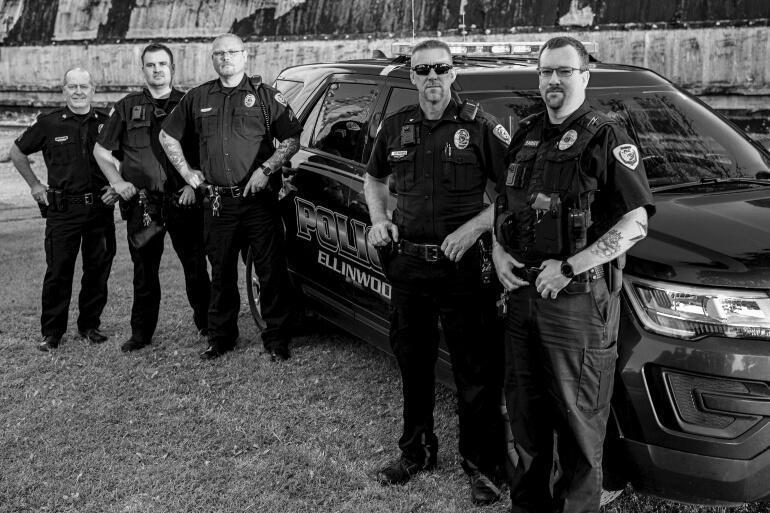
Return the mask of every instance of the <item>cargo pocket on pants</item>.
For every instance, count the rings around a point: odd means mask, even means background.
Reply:
[[[603,349],[584,349],[580,373],[577,405],[580,410],[587,412],[596,412],[606,407],[610,402],[614,380],[615,365],[617,357],[617,348],[614,342],[610,347]]]

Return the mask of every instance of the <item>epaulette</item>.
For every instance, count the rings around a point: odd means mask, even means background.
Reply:
[[[383,121],[388,120],[395,117],[412,111],[413,113],[412,117],[416,117],[419,109],[419,104],[413,104],[411,105],[407,105],[390,114],[383,119]]]
[[[519,129],[523,128],[527,128],[534,122],[536,118],[541,117],[544,111],[542,111],[530,115],[524,118],[519,121]]]
[[[574,122],[591,133],[596,134],[600,128],[606,125],[614,123],[614,120],[602,112],[596,111],[590,111]]]

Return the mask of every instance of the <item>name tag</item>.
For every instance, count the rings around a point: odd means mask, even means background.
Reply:
[[[402,158],[406,156],[408,152],[404,150],[400,150],[402,151],[392,151],[391,153],[391,157],[396,158]]]
[[[53,139],[57,142],[64,142],[68,140],[68,136],[60,136]]]
[[[208,107],[200,109],[200,112],[204,113],[212,110],[212,107]]]

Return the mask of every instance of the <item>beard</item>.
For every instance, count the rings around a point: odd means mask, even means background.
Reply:
[[[564,91],[560,88],[554,87],[556,88],[547,88],[544,99],[548,107],[552,109],[557,110],[563,106],[566,96]]]

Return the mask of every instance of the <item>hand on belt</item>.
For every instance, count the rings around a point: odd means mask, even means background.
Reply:
[[[206,195],[210,198],[212,198],[219,195],[220,196],[236,198],[242,197],[242,188],[239,186],[228,187],[224,186],[218,186],[207,184],[205,187]]]
[[[435,263],[443,260],[447,260],[442,250],[440,245],[432,244],[421,244],[413,243],[403,239],[400,239],[395,245],[396,251],[400,254],[404,254],[418,258],[426,262]]]
[[[66,195],[65,197],[68,202],[72,204],[92,205],[96,202],[101,202],[101,198],[99,195],[92,193],[85,193],[87,194],[75,195]]]

